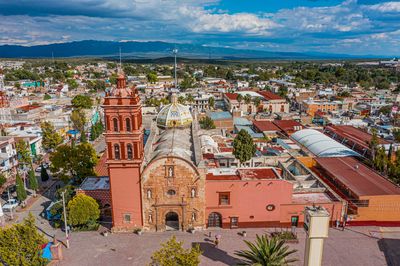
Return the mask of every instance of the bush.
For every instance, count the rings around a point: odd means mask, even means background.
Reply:
[[[4,185],[7,181],[6,177],[4,175],[0,174],[0,187]]]
[[[283,240],[296,240],[297,238],[297,236],[290,231],[283,231],[281,232],[275,232],[271,233],[272,238],[273,237],[276,237]]]

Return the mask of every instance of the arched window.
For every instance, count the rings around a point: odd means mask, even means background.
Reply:
[[[115,144],[114,147],[114,152],[115,158],[116,160],[120,160],[120,149],[118,144]]]
[[[191,196],[192,198],[196,197],[196,190],[197,189],[193,188],[191,190]]]
[[[132,146],[133,145],[129,144],[127,146],[127,158],[128,160],[132,160],[133,158],[133,153]]]
[[[113,123],[114,131],[117,132],[118,132],[118,119],[117,118],[113,118]]]
[[[150,199],[152,198],[152,190],[151,189],[147,189],[147,198]]]
[[[192,215],[191,219],[193,220],[191,221],[196,221],[197,220],[197,216],[195,212],[193,212]]]
[[[131,132],[131,120],[128,118],[126,118],[126,131]]]

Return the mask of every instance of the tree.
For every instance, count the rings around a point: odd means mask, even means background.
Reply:
[[[43,100],[48,100],[52,98],[49,94],[46,93],[43,98]]]
[[[189,103],[193,103],[194,101],[194,97],[190,94],[189,93],[186,97],[186,101]]]
[[[191,76],[187,75],[185,75],[181,83],[180,84],[180,89],[185,90],[189,88],[193,87],[194,81],[194,80]]]
[[[157,82],[158,81],[158,77],[156,73],[155,72],[151,72],[146,75],[148,82],[153,83]]]
[[[93,124],[91,128],[90,137],[91,141],[93,141],[99,137],[103,132],[104,130],[103,125],[101,121],[96,122],[98,123]]]
[[[31,154],[29,147],[29,144],[25,142],[25,141],[21,139],[16,144],[16,149],[18,157],[19,162],[22,164],[27,164],[32,165],[32,161]]]
[[[253,100],[253,102],[255,106],[256,110],[257,110],[261,102],[261,97],[254,97]]]
[[[21,178],[19,174],[17,172],[16,179],[16,189],[17,197],[18,201],[22,202],[27,198],[27,194],[24,185],[24,183]]]
[[[75,79],[67,79],[67,82],[69,89],[76,90],[74,89],[78,88],[79,85]]]
[[[7,182],[7,178],[3,175],[5,174],[0,174],[0,187],[1,187]]]
[[[245,103],[248,104],[252,103],[251,102],[251,96],[248,94],[246,94],[243,98]]]
[[[177,266],[179,265],[196,266],[200,264],[200,259],[199,257],[202,253],[200,249],[199,245],[195,245],[195,246],[188,249],[183,249],[183,242],[178,242],[174,236],[166,242],[161,244],[162,248],[158,251],[154,252],[151,258],[153,260],[151,265],[166,266]]]
[[[393,132],[393,136],[396,142],[400,142],[400,129],[394,129]]]
[[[48,172],[47,171],[44,167],[45,166],[41,165],[41,181],[44,182],[48,181],[50,177],[49,176]]]
[[[29,184],[30,188],[34,191],[35,195],[39,187],[37,178],[36,177],[35,173],[31,168],[28,173],[29,179]]]
[[[183,104],[185,104],[186,100],[184,96],[183,97],[182,95],[178,97],[178,103]]]
[[[199,122],[200,125],[202,129],[215,129],[216,127],[213,120],[210,117],[206,116],[207,117],[203,117]]]
[[[215,104],[215,100],[214,97],[210,97],[208,100],[208,104],[211,109],[214,109]]]
[[[240,94],[237,95],[237,100],[239,104],[239,107],[240,105],[243,100],[243,96]]]
[[[77,108],[88,109],[92,108],[93,104],[93,100],[88,96],[84,95],[76,95],[72,100],[71,102],[74,108]]]
[[[82,194],[78,194],[68,202],[68,223],[75,227],[85,227],[90,225],[97,224],[96,223],[100,216],[99,204],[92,197]]]
[[[96,152],[90,143],[82,143],[76,146],[62,145],[58,146],[55,151],[50,155],[51,167],[51,171],[54,173],[58,173],[63,180],[66,181],[73,177],[78,177],[80,180],[88,176],[95,176],[94,168],[98,160]]]
[[[253,140],[251,136],[248,132],[243,129],[241,129],[238,134],[234,140],[233,145],[233,154],[235,158],[239,160],[241,164],[251,159],[254,155],[256,151],[256,148],[253,142]]]
[[[285,241],[276,237],[270,238],[264,235],[261,236],[257,235],[255,243],[250,242],[245,240],[246,245],[248,246],[249,250],[236,251],[234,254],[242,258],[240,265],[256,265],[260,266],[285,265],[289,265],[292,263],[297,261],[297,259],[289,259],[288,257],[294,253],[298,250],[289,250],[289,246],[285,245]]]
[[[35,225],[35,220],[31,212],[28,217],[21,223],[0,229],[0,260],[2,265],[19,265],[23,266],[38,265],[45,265],[49,262],[41,256],[41,246],[47,242],[41,233],[39,233]]]
[[[61,144],[63,140],[60,134],[57,133],[52,123],[46,121],[41,123],[42,137],[42,143],[43,147],[47,150],[50,150],[55,148],[60,144]]]
[[[84,142],[85,138],[85,126],[87,121],[86,120],[85,113],[80,109],[74,109],[71,114],[70,119],[73,124],[73,127],[74,129],[79,131],[81,135],[81,141]]]

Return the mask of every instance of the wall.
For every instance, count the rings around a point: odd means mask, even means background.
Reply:
[[[398,222],[400,225],[400,195],[388,195],[384,196],[368,196],[360,197],[360,200],[369,200],[369,207],[358,207],[358,211],[357,215],[353,221],[369,221]]]
[[[223,227],[230,227],[230,217],[233,216],[239,217],[239,227],[265,227],[269,225],[279,224],[280,220],[280,204],[291,204],[293,185],[285,180],[278,180],[251,180],[229,181],[224,181],[206,180],[206,224],[208,216],[211,212],[219,212],[222,216]],[[226,206],[223,205],[219,206],[219,196],[218,192],[230,192],[230,205]],[[275,211],[267,211],[266,206],[270,204],[275,205]],[[252,219],[250,216],[254,216]]]
[[[114,231],[120,231],[131,230],[137,227],[141,227],[142,225],[141,193],[140,188],[140,178],[139,167],[135,168],[121,167],[109,167],[110,186],[112,201],[112,206],[113,228]],[[124,214],[131,214],[131,222],[124,222]]]

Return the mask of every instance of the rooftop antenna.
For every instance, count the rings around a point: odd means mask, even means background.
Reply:
[[[174,76],[175,88],[178,88],[177,77],[177,57],[178,49],[176,48],[173,49],[174,59]]]

